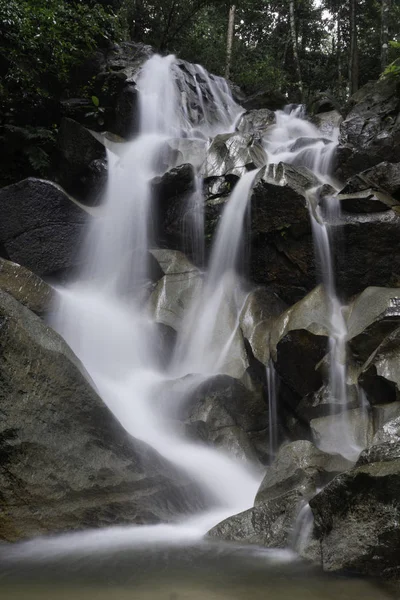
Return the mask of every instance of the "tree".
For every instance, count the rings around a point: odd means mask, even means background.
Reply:
[[[350,0],[350,41],[349,64],[349,85],[350,95],[354,94],[358,89],[358,79],[359,75],[358,68],[358,46],[357,23],[357,7],[356,9],[357,0]]]
[[[298,42],[296,29],[295,12],[294,0],[289,0],[290,26],[293,53],[297,76],[298,79],[297,84],[300,92],[300,96],[302,103],[304,100],[304,92],[303,87],[301,66],[299,57],[298,48]]]
[[[381,0],[381,70],[384,71],[388,63],[389,47],[389,20],[390,4],[390,0]]]
[[[236,7],[234,4],[230,6],[229,13],[228,23],[227,40],[226,62],[225,73],[225,78],[229,79],[231,66],[232,56],[232,49],[233,43],[234,31],[235,15]]]

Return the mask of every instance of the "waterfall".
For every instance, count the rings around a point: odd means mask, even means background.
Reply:
[[[346,351],[347,329],[343,313],[343,308],[337,296],[332,255],[332,237],[330,223],[338,220],[340,207],[334,192],[324,199],[325,214],[322,214],[320,203],[320,190],[324,184],[328,184],[335,189],[336,185],[330,176],[334,154],[338,140],[338,131],[335,131],[330,139],[322,139],[319,130],[304,118],[302,107],[289,106],[286,111],[276,111],[276,122],[264,140],[265,147],[270,164],[276,164],[282,161],[295,165],[309,168],[319,180],[319,185],[307,191],[307,197],[316,255],[321,269],[322,279],[330,308],[329,367],[329,388],[331,405],[338,405],[342,408],[339,418],[333,419],[329,434],[319,441],[320,448],[328,452],[339,452],[349,459],[356,459],[361,449],[354,440],[346,415],[346,409],[348,404],[346,378]]]
[[[186,85],[181,68],[174,57],[153,56],[143,67],[137,85],[140,102],[140,128],[137,138],[126,144],[125,151],[118,156],[109,151],[109,179],[103,205],[91,225],[84,245],[82,261],[85,265],[77,281],[58,291],[59,303],[55,326],[82,361],[101,397],[129,433],[147,443],[184,472],[202,489],[209,500],[209,510],[180,526],[167,528],[170,537],[196,533],[198,538],[220,520],[252,505],[260,480],[250,465],[245,465],[212,448],[186,440],[161,413],[154,399],[162,398],[164,407],[180,401],[169,390],[168,384],[173,378],[196,372],[196,384],[212,374],[219,372],[238,328],[238,308],[232,308],[232,302],[242,303],[244,298],[237,286],[235,268],[242,232],[242,225],[251,186],[256,175],[256,170],[244,176],[229,200],[221,222],[209,275],[205,279],[202,295],[205,304],[200,317],[205,329],[191,323],[178,344],[177,357],[184,347],[185,360],[173,359],[170,368],[160,368],[156,347],[156,324],[148,315],[143,298],[148,277],[149,217],[152,210],[151,180],[164,172],[168,140],[201,137],[232,127],[241,109],[234,103],[224,80],[210,77],[201,67],[194,67],[194,79],[203,78],[207,95],[198,103],[204,112],[193,125],[187,105],[181,102]],[[201,255],[203,250],[199,240],[203,238],[202,188],[200,176],[188,207],[193,212],[189,225],[194,235],[193,250]],[[209,347],[219,306],[228,305],[227,322],[211,353]],[[181,386],[181,398],[192,391],[194,383],[192,378]],[[214,291],[211,286],[217,276],[224,283]],[[165,536],[165,526],[155,526],[161,539]],[[198,95],[203,94],[197,82]]]

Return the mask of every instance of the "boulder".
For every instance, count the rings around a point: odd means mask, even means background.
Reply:
[[[314,442],[318,447],[327,452],[335,452],[339,451],[342,455],[353,461],[357,458],[363,448],[367,446],[372,442],[373,434],[373,424],[371,416],[366,408],[362,407],[343,411],[343,412],[313,419],[309,422]]]
[[[328,112],[319,113],[313,116],[312,119],[313,124],[319,129],[322,135],[328,138],[333,138],[338,130],[343,120],[342,115],[336,110],[332,110]]]
[[[202,438],[210,443],[243,460],[249,460],[254,463],[265,463],[269,460],[268,435],[268,427],[269,423],[268,410],[261,385],[253,385],[251,390],[238,380],[225,375],[219,375],[202,382],[190,395],[185,403],[183,416],[186,423],[196,423],[201,422],[205,424],[204,430],[207,434]]]
[[[322,374],[315,368],[327,352],[328,339],[330,326],[329,309],[330,311],[329,301],[322,286],[317,286],[314,290],[278,317],[272,324],[270,342],[275,367],[282,380],[300,397],[318,390],[322,384]]]
[[[325,483],[339,472],[351,466],[346,460],[339,456],[331,456],[324,453],[319,450],[309,442],[302,440],[282,447],[274,463],[268,468],[263,481],[257,494],[254,507],[234,516],[228,518],[213,528],[208,535],[228,540],[251,543],[269,547],[287,547],[291,540],[293,527],[301,509],[321,484]]]
[[[255,359],[267,367],[270,357],[269,339],[273,320],[284,312],[287,306],[278,296],[275,292],[271,291],[267,288],[259,287],[249,293],[240,315],[240,325],[244,336],[250,345],[251,351]]]
[[[376,213],[359,213],[355,214],[343,213],[340,220],[332,224],[332,232],[334,239],[338,240],[334,247],[334,263],[336,276],[337,292],[347,299],[369,286],[395,287],[400,285],[400,215],[392,209]]]
[[[216,136],[213,140],[207,154],[206,160],[202,168],[202,174],[205,178],[212,177],[217,177],[229,175],[234,175],[241,177],[246,171],[264,166],[267,161],[267,157],[263,148],[260,143],[254,141],[252,133],[233,133],[231,134],[221,134]]]
[[[300,440],[282,446],[273,464],[268,467],[255,499],[255,505],[277,497],[295,489],[300,490],[305,497],[311,497],[318,488],[322,487],[335,476],[351,467],[352,463],[338,454],[328,454],[320,450],[310,442],[305,440]]]
[[[0,428],[1,487],[0,540],[11,541],[45,534],[118,524],[164,522],[189,509],[187,495],[190,485],[174,468],[146,445],[129,436],[94,391],[81,364],[60,336],[11,296],[1,290],[0,295],[1,358],[0,363],[0,397],[2,417]]]
[[[347,194],[371,189],[378,190],[387,194],[395,200],[400,201],[400,163],[391,163],[386,161],[353,176],[347,182],[341,193]]]
[[[97,204],[102,196],[107,179],[107,161],[105,147],[94,137],[90,131],[77,122],[68,118],[64,118],[61,123],[58,139],[59,158],[57,172],[57,180],[64,189],[82,202],[90,204]]]
[[[320,541],[323,567],[325,571],[338,572],[345,571],[375,577],[398,580],[400,576],[398,562],[400,547],[400,533],[398,525],[400,517],[400,474],[399,443],[373,447],[362,453],[356,466],[352,469],[336,477],[318,494],[309,501],[314,515],[317,534]]]
[[[46,283],[36,275],[20,265],[0,258],[0,290],[9,294],[32,311],[40,315],[44,314],[50,308],[54,292],[54,290]]]
[[[400,352],[400,328],[397,328],[387,336],[371,355],[363,366],[359,379],[360,383],[366,391],[370,404],[384,404],[396,401],[400,398],[400,370],[399,366]]]
[[[291,536],[293,525],[304,501],[302,494],[296,490],[271,499],[223,521],[214,527],[208,532],[208,536],[225,540],[262,546],[270,548],[287,548]]]
[[[400,208],[400,204],[390,196],[389,196],[383,192],[373,190],[372,187],[361,191],[346,193],[341,192],[337,197],[340,203],[340,209],[349,213],[377,213],[386,211],[397,208]]]
[[[251,110],[244,113],[238,122],[236,128],[239,133],[250,133],[257,136],[259,139],[263,137],[271,125],[275,124],[276,120],[275,114],[272,110],[266,109]]]
[[[311,227],[306,196],[307,190],[316,184],[316,180],[308,169],[281,164],[271,165],[264,173],[262,179],[255,184],[251,198],[251,223],[250,274],[253,281],[270,287],[286,302],[291,304],[301,298],[315,286],[315,261]]]
[[[138,97],[136,87],[138,75],[142,66],[153,54],[153,49],[149,46],[139,43],[127,42],[112,46],[104,52],[104,66],[97,75],[94,82],[94,88],[100,100],[100,106],[106,108],[104,128],[124,138],[128,138],[138,131],[139,120],[138,115]]]
[[[79,264],[78,248],[86,227],[87,213],[65,193],[63,189],[51,182],[33,178],[29,178],[0,190],[0,242],[7,254],[7,258],[22,265],[40,276],[50,276],[74,267]]]
[[[349,345],[352,352],[353,359],[360,363],[364,363],[377,348],[386,336],[400,326],[400,288],[389,288],[369,287],[359,294],[349,306],[347,313],[347,325]]]
[[[164,275],[157,284],[149,300],[149,309],[151,314],[153,314],[156,321],[170,327],[176,331],[179,331],[184,316],[194,300],[201,293],[202,285],[202,276],[199,270],[186,258],[184,254],[178,251],[170,250],[152,250],[151,253],[156,259],[164,273]]]
[[[382,78],[375,82],[370,82],[357,91],[351,98],[348,105],[348,111],[340,129],[339,145],[337,153],[337,168],[336,173],[339,178],[345,179],[357,173],[384,161],[397,162],[400,152],[400,122],[398,116],[400,108],[400,97],[397,78]]]

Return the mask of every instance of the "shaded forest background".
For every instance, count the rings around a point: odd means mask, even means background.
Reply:
[[[162,53],[172,52],[184,59],[204,65],[209,71],[221,75],[226,74],[248,94],[260,91],[278,91],[292,101],[310,104],[320,92],[328,93],[342,103],[360,86],[382,75],[400,77],[400,67],[396,61],[400,54],[400,4],[398,0],[238,0],[234,3],[221,0],[21,0],[0,0],[0,134],[3,158],[13,162],[13,169],[3,165],[0,181],[2,185],[13,182],[17,176],[32,174],[45,176],[50,167],[52,150],[62,115],[62,99],[78,97],[87,101],[87,116],[101,126],[102,96],[87,65],[98,51],[127,40],[149,44]]]

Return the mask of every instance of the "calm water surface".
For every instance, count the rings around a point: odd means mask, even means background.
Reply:
[[[37,551],[32,543],[28,550],[22,546],[3,547],[0,553],[0,600],[224,600],[229,599],[248,600],[388,600],[394,596],[375,582],[354,578],[328,576],[300,561],[288,553],[226,544],[202,542],[181,547],[169,547],[165,545],[155,545],[151,547],[110,549],[94,548],[83,552],[78,549],[43,551],[39,541]]]

